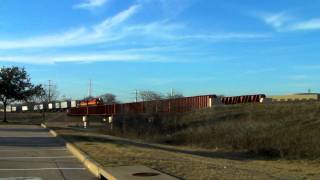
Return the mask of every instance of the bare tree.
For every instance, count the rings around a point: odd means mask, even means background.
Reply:
[[[65,96],[67,95],[62,95],[61,98],[62,101],[71,101],[72,99],[72,98]]]
[[[178,92],[173,93],[175,94],[169,93],[168,92],[166,98],[169,99],[183,98],[184,97],[182,93]]]
[[[159,93],[154,91],[146,90],[144,91],[140,91],[139,93],[139,97],[143,100],[141,101],[146,101],[159,100],[163,99],[163,95],[162,95]]]
[[[111,93],[106,93],[99,96],[101,99],[102,99],[105,104],[113,104],[118,103],[117,98],[116,100],[116,95],[115,95]]]
[[[40,93],[34,95],[27,99],[31,103],[47,103],[58,100],[59,95],[59,91],[58,93],[57,86],[55,85],[43,85],[46,86]]]
[[[50,84],[46,86],[45,91],[44,97],[43,97],[46,103],[47,102],[56,101],[59,97],[59,92],[57,86],[58,85],[52,85]]]

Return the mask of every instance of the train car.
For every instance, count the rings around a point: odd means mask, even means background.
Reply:
[[[70,108],[71,106],[71,102],[69,101],[64,101],[60,103],[61,109],[65,109],[63,110]]]
[[[15,108],[15,112],[19,113],[22,112],[22,105],[16,105]]]
[[[69,102],[65,101],[61,102],[60,103],[61,109],[65,109],[69,107],[70,107],[70,106]]]
[[[78,101],[76,100],[72,100],[71,102],[71,106],[70,104],[71,108],[74,108],[78,106]]]
[[[197,96],[180,98],[172,99],[169,100],[168,109],[169,112],[174,112],[181,113],[196,110],[200,109],[213,107],[215,105],[219,104],[216,95],[204,95],[202,96]]]
[[[54,105],[55,103],[54,108],[56,110],[60,110],[61,108],[60,102],[55,102]]]
[[[43,103],[39,104],[39,110],[42,111],[47,110],[48,105],[46,104],[48,103]]]
[[[12,106],[11,108],[11,112],[17,112],[17,107],[16,106]]]
[[[6,112],[12,112],[12,106],[11,105],[7,105],[6,108]]]
[[[152,109],[153,107],[151,103],[143,102],[130,102],[132,103],[128,103],[118,104],[116,106],[116,113],[119,114],[132,114],[143,113],[147,111],[149,110],[147,109]]]
[[[100,98],[94,98],[92,99],[80,101],[79,105],[80,107],[87,106],[92,106],[103,105],[103,100]]]
[[[20,108],[22,108],[22,112],[26,112],[32,109],[27,105],[24,105]]]
[[[226,105],[235,104],[253,103],[262,103],[266,97],[266,95],[262,94],[257,94],[255,95],[247,95],[237,96],[223,97],[221,98],[221,102]]]
[[[54,102],[50,102],[49,104],[48,102],[48,109],[49,111],[53,111],[55,108],[55,103]]]
[[[35,104],[33,107],[33,111],[39,111],[40,109],[40,105],[39,104]]]

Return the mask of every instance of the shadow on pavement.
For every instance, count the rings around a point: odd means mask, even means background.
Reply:
[[[59,147],[64,146],[64,143],[59,141],[57,138],[53,137],[0,137],[0,149],[2,145],[3,146],[7,146],[24,147]]]
[[[34,133],[41,132],[48,132],[48,131],[47,129],[33,128],[24,128],[26,129],[18,128],[0,128],[0,132],[5,132],[3,131],[12,132],[36,132]]]

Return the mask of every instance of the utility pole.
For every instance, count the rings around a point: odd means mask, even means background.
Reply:
[[[174,93],[173,92],[173,88],[171,88],[171,99],[173,97]]]
[[[51,88],[52,84],[51,86],[51,80],[48,80],[48,100],[50,103],[51,99]]]
[[[88,95],[88,97],[91,97],[92,93],[92,82],[90,78],[89,82]]]
[[[138,102],[138,90],[135,90],[135,102]]]

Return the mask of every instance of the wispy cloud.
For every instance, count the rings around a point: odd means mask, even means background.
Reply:
[[[72,46],[76,46],[90,44],[94,44],[108,41],[112,41],[120,37],[110,33],[111,29],[119,25],[125,21],[138,11],[139,5],[134,5],[112,17],[106,19],[102,22],[91,27],[83,27],[74,29],[67,32],[60,33],[51,35],[39,36],[22,39],[16,40],[12,40],[0,41],[0,49],[11,49],[32,48],[55,47]]]
[[[320,30],[320,18],[316,18],[308,20],[299,21],[294,17],[290,15],[286,12],[281,12],[277,13],[259,13],[258,16],[261,19],[268,25],[272,26],[275,29],[280,32],[296,31],[307,30]]]
[[[74,5],[73,8],[80,9],[90,9],[100,7],[104,5],[107,1],[108,0],[86,0],[85,2],[78,4]]]
[[[250,39],[265,38],[270,36],[268,34],[250,33],[243,33],[227,32],[225,33],[206,34],[200,34],[186,35],[176,36],[177,39],[199,39],[213,41],[229,40],[246,39]]]
[[[301,22],[296,23],[290,26],[289,29],[292,30],[320,30],[320,18],[318,19],[313,19]]]
[[[130,62],[135,61],[133,62],[141,61],[156,62],[160,61],[162,62],[167,60],[164,57],[153,55],[144,54],[140,53],[111,52],[109,53],[99,53],[93,54],[95,53],[81,54],[67,54],[61,55],[39,56],[27,56],[29,55],[23,56],[0,56],[0,61],[9,62],[15,62],[33,64],[52,64],[62,62],[94,62],[105,61]]]
[[[275,28],[280,28],[285,24],[292,18],[288,16],[287,13],[283,12],[279,12],[281,13],[267,14],[265,14],[261,15],[261,16],[265,23],[274,27]]]
[[[128,34],[146,36],[152,38],[163,39],[168,41],[187,40],[195,40],[216,41],[234,40],[245,39],[256,39],[269,37],[269,34],[255,33],[230,32],[205,33],[181,33],[183,30],[189,28],[185,24],[179,23],[170,23],[165,20],[161,21],[154,22],[147,24],[143,24],[130,26],[124,29],[125,34]]]
[[[134,5],[132,6],[126,10],[119,13],[115,16],[111,18],[109,18],[105,20],[99,24],[93,27],[94,31],[97,34],[95,35],[101,36],[108,30],[120,24],[125,21],[134,14],[136,13],[140,6],[141,5]]]

